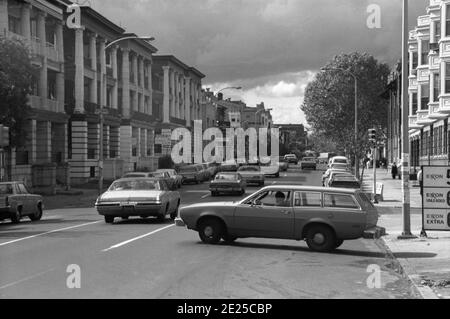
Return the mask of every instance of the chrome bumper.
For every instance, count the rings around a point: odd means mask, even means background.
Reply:
[[[368,239],[377,239],[381,237],[386,235],[386,228],[377,226],[372,228],[366,229],[363,233],[363,238]]]
[[[177,217],[175,219],[175,225],[177,226],[184,227],[186,226],[184,222],[181,218]]]

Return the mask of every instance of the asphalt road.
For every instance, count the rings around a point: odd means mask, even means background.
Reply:
[[[315,253],[310,251],[304,242],[261,239],[242,239],[232,245],[222,244],[211,246],[201,243],[197,233],[174,225],[171,220],[161,223],[152,218],[146,219],[117,220],[114,225],[106,224],[94,208],[45,211],[43,221],[33,223],[25,219],[17,226],[4,221],[0,226],[0,298],[178,298],[182,299],[201,298],[267,298],[282,299],[315,298],[413,298],[417,297],[408,282],[389,268],[391,262],[380,244],[372,240],[358,240],[346,242],[334,253]],[[200,185],[186,185],[181,188],[182,205],[200,202],[234,200],[241,198],[229,196],[210,197],[207,182]],[[265,183],[320,185],[321,172],[310,171],[302,172],[295,168],[277,178],[267,179]],[[259,189],[255,187],[248,187],[247,195]],[[379,283],[378,287],[369,287],[368,282]],[[380,269],[379,277],[372,276]]]

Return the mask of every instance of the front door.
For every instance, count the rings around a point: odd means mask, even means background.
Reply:
[[[287,239],[292,239],[294,235],[294,217],[292,205],[291,191],[281,190],[274,190],[273,189],[260,192],[247,201],[239,205],[235,212],[233,226],[237,237],[261,237]]]

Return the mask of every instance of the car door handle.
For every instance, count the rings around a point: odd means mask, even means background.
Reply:
[[[286,215],[292,214],[291,213],[291,211],[287,210],[281,212]]]

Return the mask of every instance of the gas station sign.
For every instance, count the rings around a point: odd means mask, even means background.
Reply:
[[[422,166],[422,173],[423,182],[422,191],[422,214],[423,230],[450,231],[450,166]]]

